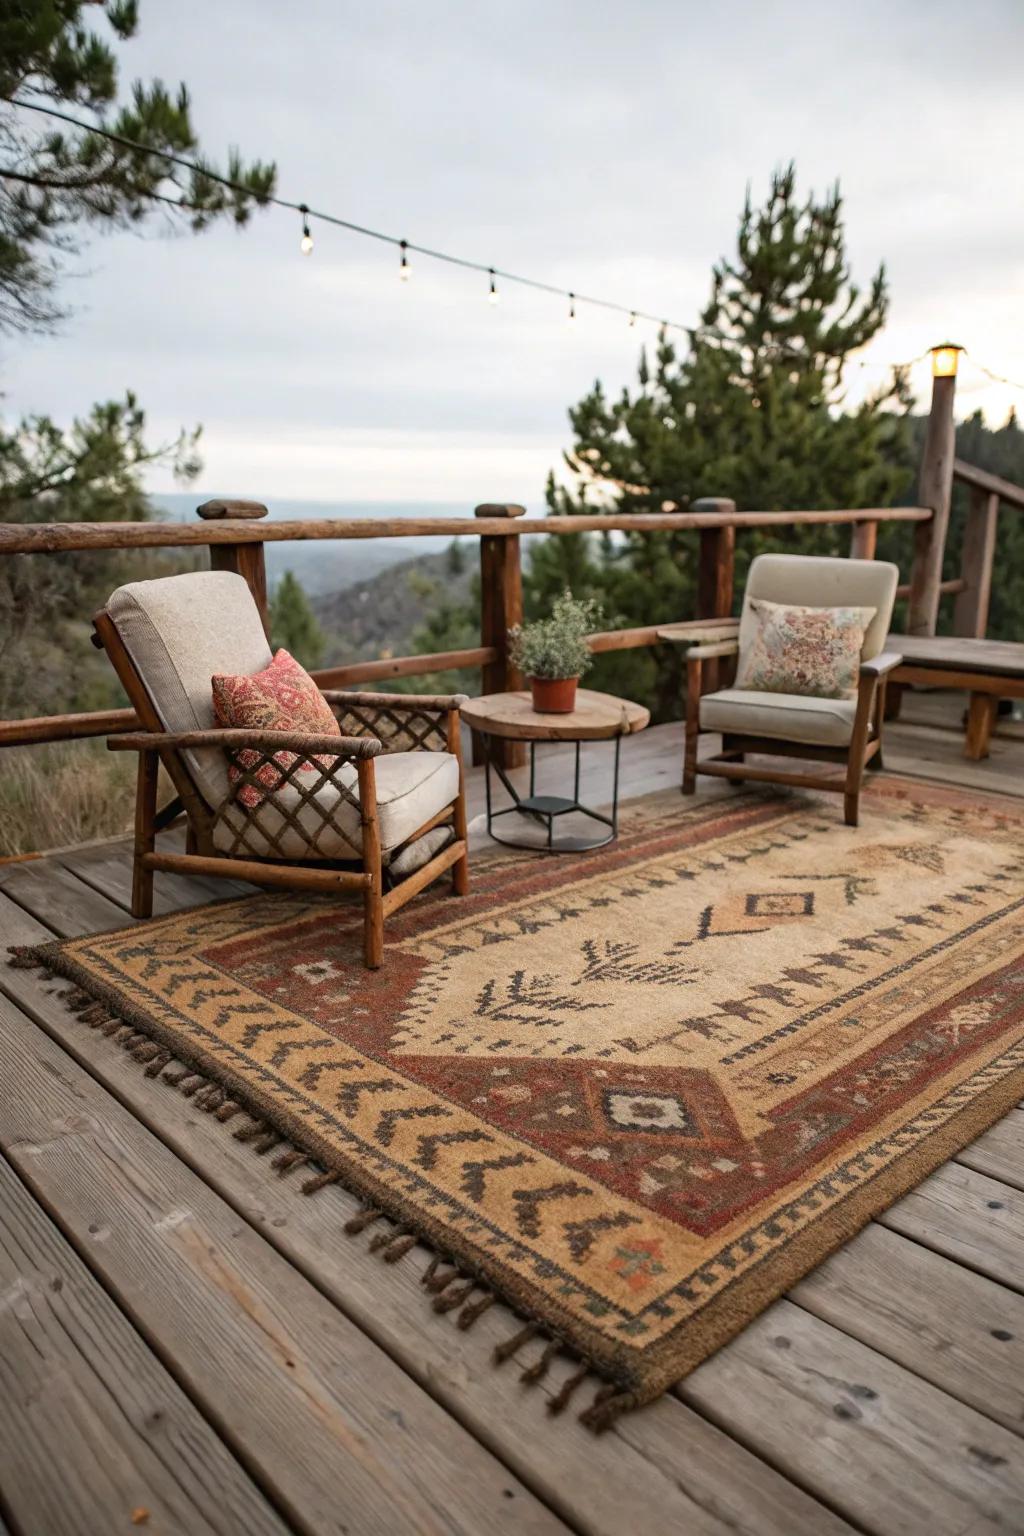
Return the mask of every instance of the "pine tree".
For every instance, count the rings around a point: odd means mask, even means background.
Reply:
[[[274,648],[282,647],[287,650],[305,667],[311,669],[319,665],[323,657],[324,636],[304,589],[290,569],[281,578],[274,592],[271,603],[271,630]]]
[[[77,231],[87,224],[109,228],[141,225],[156,210],[199,231],[221,214],[240,224],[274,191],[275,167],[258,162],[246,166],[233,150],[222,173],[232,186],[210,178],[215,167],[203,157],[192,121],[187,87],[170,91],[161,80],[132,82],[130,102],[116,107],[119,63],[108,40],[85,23],[85,17],[103,16],[116,42],[132,38],[138,25],[138,0],[20,0],[0,12],[0,329],[34,329],[50,325],[60,314],[51,297],[61,255],[73,250]],[[117,138],[46,120],[11,103],[11,98],[57,108],[75,119],[84,116]],[[195,172],[172,163],[161,150],[196,163]]]
[[[852,282],[846,257],[839,186],[822,198],[799,199],[793,165],[774,173],[765,206],[755,209],[748,194],[740,220],[736,256],[713,267],[710,299],[682,350],[662,331],[652,362],[641,352],[637,388],[610,402],[600,382],[569,413],[575,441],[566,459],[574,479],[567,489],[548,481],[548,503],[551,511],[644,513],[683,510],[699,496],[729,496],[743,509],[798,509],[887,504],[898,498],[909,480],[903,413],[909,405],[906,378],[897,373],[883,391],[848,413],[842,410],[849,358],[875,335],[885,322],[889,295],[883,267],[863,295]],[[612,624],[641,624],[688,616],[694,611],[697,538],[693,534],[656,532],[548,541],[532,557],[528,582],[529,608],[542,611],[567,584],[579,596],[598,595]],[[644,660],[623,652],[601,659],[593,686],[622,687],[628,678],[662,719],[678,713],[678,657],[653,651]],[[836,549],[838,536],[828,530],[792,530],[784,544],[793,549]],[[765,541],[756,536],[740,539],[738,586],[750,558]]]

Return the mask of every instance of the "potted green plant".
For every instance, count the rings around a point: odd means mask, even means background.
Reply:
[[[592,659],[586,638],[600,618],[599,606],[592,600],[576,600],[568,589],[555,601],[549,617],[509,631],[510,653],[513,664],[527,676],[531,684],[534,710],[545,713],[568,713],[574,709],[578,680],[590,666]]]

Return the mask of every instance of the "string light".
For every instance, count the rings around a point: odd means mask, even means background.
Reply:
[[[986,376],[991,381],[1017,390],[1024,391],[1024,384],[994,372],[974,359],[965,348],[962,354],[968,358],[973,366]]]
[[[490,281],[489,302],[498,302],[496,278],[561,298],[569,297],[569,322],[576,322],[576,302],[627,316],[630,329],[641,319],[667,331],[690,335],[693,327],[607,299],[564,290],[559,286],[410,242],[326,212],[309,208],[306,204],[271,194],[257,198],[250,187],[221,175],[187,157],[144,143],[39,102],[30,102],[11,95],[0,95],[1,101],[59,121],[124,148],[163,160],[244,196],[253,198],[259,206],[271,206],[299,212],[303,219],[300,249],[305,256],[312,253],[314,241],[308,224],[311,218],[369,239],[400,248],[400,279],[407,281],[411,272],[408,256],[410,252],[466,270],[487,274]],[[993,382],[1024,391],[1023,384],[994,372],[971,357],[970,362]],[[876,366],[910,368],[929,354],[925,353],[907,363]],[[874,365],[861,358],[855,365],[861,369]],[[176,200],[183,209],[193,207],[185,198]],[[962,355],[971,356],[965,348]]]
[[[307,221],[314,219],[368,239],[399,247],[401,254],[400,277],[407,281],[411,273],[408,257],[412,252],[432,260],[487,275],[496,283],[497,279],[561,298],[568,297],[574,311],[577,303],[607,310],[686,334],[690,328],[680,322],[666,321],[655,314],[597,296],[571,293],[557,285],[411,242],[281,196],[270,194],[254,199],[259,206],[271,206],[300,212]],[[0,99],[18,107],[64,122],[80,130],[136,152],[155,157],[199,175],[205,180],[252,198],[252,188],[222,175],[184,156],[146,144],[42,103],[26,101],[10,95],[0,95]],[[190,208],[189,202],[183,198],[177,200],[181,207]]]
[[[304,204],[299,204],[299,210],[302,216],[302,235],[300,243],[300,249],[301,253],[308,256],[313,252],[314,242],[310,230],[308,219],[308,207]]]

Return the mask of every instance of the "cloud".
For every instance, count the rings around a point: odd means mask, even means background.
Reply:
[[[1024,342],[1005,324],[1024,291],[1024,209],[1012,190],[1011,149],[1022,127],[1017,77],[1024,12],[1016,0],[980,0],[968,10],[946,0],[865,1],[845,9],[804,0],[719,7],[655,0],[627,7],[604,0],[353,4],[311,0],[287,12],[271,0],[182,0],[174,7],[143,6],[140,38],[123,49],[125,74],[187,80],[206,149],[276,158],[283,193],[408,238],[690,322],[706,296],[711,263],[732,245],[746,183],[759,196],[774,165],[795,157],[804,187],[843,182],[853,273],[863,285],[884,259],[892,282],[892,323],[869,351],[858,385],[951,332],[996,372],[1024,378]],[[411,282],[398,283],[396,251],[314,223],[314,255],[299,256],[299,216],[269,211],[242,233],[220,227],[201,237],[96,239],[66,290],[77,311],[60,336],[7,343],[7,410],[47,410],[65,418],[97,398],[135,388],[158,431],[204,421],[205,484],[240,493],[341,499],[522,500],[534,506],[569,437],[566,410],[599,376],[612,394],[633,378],[641,334],[621,318],[583,309],[571,334],[562,301],[502,284],[499,306],[486,303],[487,279],[415,258]],[[989,383],[962,398],[1000,415],[1013,395]]]

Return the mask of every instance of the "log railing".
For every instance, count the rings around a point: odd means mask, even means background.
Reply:
[[[268,543],[296,540],[475,536],[479,541],[481,578],[481,645],[460,650],[359,662],[313,673],[322,687],[340,687],[420,676],[441,671],[481,667],[483,691],[493,692],[521,686],[508,656],[507,631],[522,618],[521,538],[545,535],[566,536],[589,532],[697,530],[699,538],[695,618],[704,619],[728,615],[733,606],[733,566],[737,528],[786,529],[796,526],[850,525],[853,550],[866,550],[865,528],[875,530],[882,521],[931,526],[932,512],[925,507],[738,512],[731,500],[709,499],[693,502],[690,512],[623,515],[525,517],[521,506],[482,505],[474,518],[265,520],[266,509],[247,502],[243,515],[233,515],[231,502],[203,506],[198,523],[68,523],[0,524],[0,555],[42,555],[93,550],[209,547],[212,568],[238,572],[247,580],[266,624],[268,616],[264,547]],[[136,728],[138,722],[130,709],[0,721],[0,747],[31,745],[115,734]],[[597,653],[656,645],[658,624],[591,635],[590,648]],[[518,747],[509,743],[509,758],[514,761]]]
[[[977,638],[985,637],[987,630],[1000,503],[1004,503],[1018,511],[1024,510],[1024,488],[955,458],[953,465],[953,480],[968,487],[969,498],[964,529],[961,571],[962,578],[953,615],[953,632],[958,635]]]
[[[740,511],[724,497],[696,500],[687,512],[527,517],[522,506],[483,504],[472,518],[266,520],[266,507],[254,502],[209,502],[199,509],[199,522],[0,524],[0,556],[134,549],[208,547],[212,568],[238,572],[248,581],[266,626],[268,617],[264,545],[275,542],[423,537],[479,539],[481,583],[480,645],[466,649],[361,662],[314,673],[321,686],[338,688],[479,666],[483,692],[502,691],[522,684],[510,661],[506,634],[522,617],[521,538],[578,535],[582,533],[693,530],[699,535],[695,619],[723,617],[732,613],[736,530],[849,525],[851,557],[874,558],[880,523],[908,523],[914,526],[914,555],[910,578],[897,592],[908,601],[908,632],[934,634],[942,596],[955,595],[954,628],[957,634],[983,636],[987,622],[999,503],[1024,510],[1024,489],[954,458],[953,379],[936,378],[919,481],[921,506],[788,511]],[[0,748],[117,734],[138,725],[132,710],[122,709],[0,722]],[[970,493],[960,575],[943,579],[942,572],[954,480],[967,486]],[[591,651],[601,653],[656,645],[658,624],[592,634]],[[516,744],[506,743],[510,761],[515,762]]]

